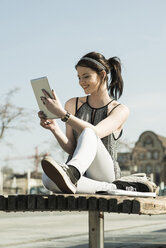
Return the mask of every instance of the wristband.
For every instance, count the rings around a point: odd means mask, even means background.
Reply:
[[[67,122],[70,116],[70,113],[67,111],[66,115],[60,119],[64,122]]]

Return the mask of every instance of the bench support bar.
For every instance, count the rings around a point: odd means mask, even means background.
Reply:
[[[104,212],[96,211],[89,211],[89,248],[104,248]]]

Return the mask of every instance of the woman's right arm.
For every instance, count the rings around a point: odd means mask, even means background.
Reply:
[[[76,143],[75,145],[75,140],[73,135],[72,128],[68,125],[66,123],[66,135],[64,134],[57,123],[55,119],[46,119],[45,115],[40,111],[38,114],[38,115],[40,119],[40,124],[42,127],[51,131],[57,140],[59,144],[65,152],[72,155],[75,149]]]
[[[75,145],[75,140],[70,130],[66,131],[66,135],[64,134],[58,125],[55,126],[57,127],[51,130],[51,131],[64,151],[71,155],[72,155],[75,149],[76,143]]]

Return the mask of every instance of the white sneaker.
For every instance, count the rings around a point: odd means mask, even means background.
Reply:
[[[77,180],[68,166],[65,164],[60,165],[54,160],[51,157],[47,156],[41,162],[41,163],[43,170],[48,177],[54,182],[63,193],[75,193],[77,188]]]

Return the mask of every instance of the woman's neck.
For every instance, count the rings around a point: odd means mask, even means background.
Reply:
[[[93,93],[90,95],[88,100],[90,105],[92,106],[90,107],[98,108],[102,107],[108,103],[111,99],[111,97],[109,95],[107,90],[103,90],[105,91],[99,89],[98,92]]]

